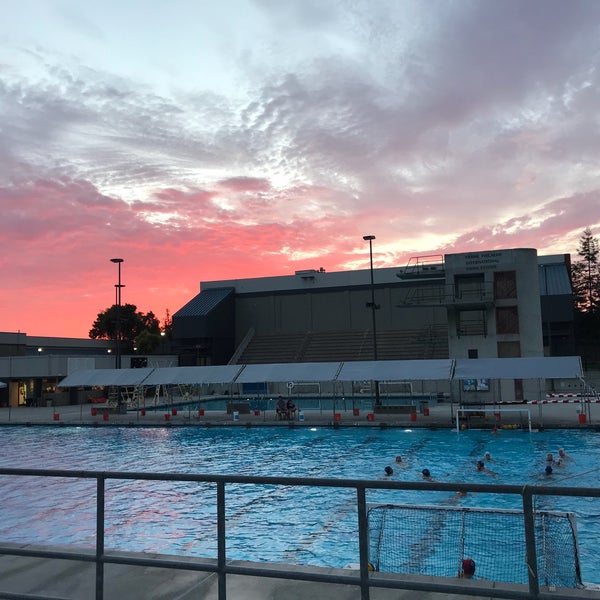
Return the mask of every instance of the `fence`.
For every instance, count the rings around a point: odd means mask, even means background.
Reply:
[[[361,600],[369,600],[371,588],[399,589],[515,599],[570,600],[597,597],[597,592],[583,589],[551,588],[544,589],[540,584],[538,573],[538,549],[536,544],[534,499],[539,496],[585,497],[600,498],[600,488],[581,488],[426,482],[405,482],[382,480],[322,479],[317,478],[157,473],[125,472],[111,472],[0,468],[0,476],[17,477],[47,477],[91,479],[96,481],[96,551],[80,552],[53,551],[22,546],[17,547],[0,543],[0,554],[18,556],[79,561],[95,563],[95,600],[104,600],[104,565],[113,564],[209,572],[217,575],[219,600],[226,600],[226,583],[228,575],[238,575],[358,586]],[[369,563],[368,514],[366,491],[375,489],[468,492],[518,495],[522,497],[525,553],[529,583],[522,585],[505,585],[497,582],[453,580],[449,578],[435,578],[371,572]],[[359,563],[357,569],[334,572],[315,569],[294,570],[256,562],[243,566],[228,563],[226,555],[226,485],[242,485],[305,486],[352,489],[356,490],[357,530],[359,545]],[[156,481],[185,482],[211,483],[216,485],[216,512],[217,552],[216,561],[167,560],[146,555],[133,556],[105,550],[105,487],[107,480],[133,480]],[[3,592],[0,582],[0,598],[26,598],[30,600],[44,600],[49,596],[20,595]],[[308,506],[306,511],[315,511],[315,506]]]

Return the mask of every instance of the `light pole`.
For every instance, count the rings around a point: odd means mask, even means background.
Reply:
[[[372,242],[377,238],[373,235],[365,235],[362,239],[369,242],[370,266],[370,276],[371,298],[371,302],[367,302],[366,306],[371,308],[372,316],[373,348],[373,355],[374,361],[378,361],[377,343],[376,320],[375,311],[381,307],[375,303],[374,273],[373,264],[373,253]],[[375,405],[378,406],[381,404],[378,382],[374,380],[375,390]]]
[[[115,297],[117,308],[116,331],[116,347],[115,366],[117,369],[121,369],[121,354],[120,350],[121,328],[121,288],[125,286],[121,284],[121,264],[125,260],[121,258],[112,258],[110,261],[117,264],[118,268],[118,282],[115,286]]]

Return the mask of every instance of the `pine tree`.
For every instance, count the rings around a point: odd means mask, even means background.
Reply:
[[[600,336],[600,246],[598,239],[594,237],[589,226],[584,231],[579,243],[578,254],[581,259],[572,265],[571,273],[575,311],[575,331],[578,354],[583,358],[584,368],[589,368],[593,365],[600,363],[600,347],[598,343]]]
[[[600,252],[600,245],[597,238],[594,237],[589,227],[584,230],[579,245],[578,254],[581,259],[573,264],[571,273],[573,286],[574,298],[577,310],[583,313],[593,314],[600,310],[600,264],[599,260]]]

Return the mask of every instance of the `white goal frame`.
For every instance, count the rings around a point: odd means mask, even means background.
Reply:
[[[481,413],[481,412],[486,413],[527,413],[528,425],[529,432],[532,433],[531,416],[531,410],[526,408],[505,408],[501,409],[495,408],[458,408],[456,414],[456,431],[460,432],[460,425],[459,421],[461,414],[474,412]]]

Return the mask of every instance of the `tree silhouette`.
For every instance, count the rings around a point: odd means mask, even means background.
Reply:
[[[124,350],[132,352],[135,339],[146,330],[149,334],[160,336],[160,329],[159,322],[152,311],[147,313],[137,312],[137,306],[132,304],[126,304],[119,306],[115,304],[98,314],[92,328],[89,332],[89,337],[93,339],[109,339],[116,340],[118,333]]]
[[[578,354],[583,358],[584,368],[589,368],[600,363],[600,351],[597,341],[600,335],[600,245],[597,239],[593,235],[589,227],[584,230],[580,240],[578,251],[579,260],[572,265],[571,275],[575,308],[575,334]]]

